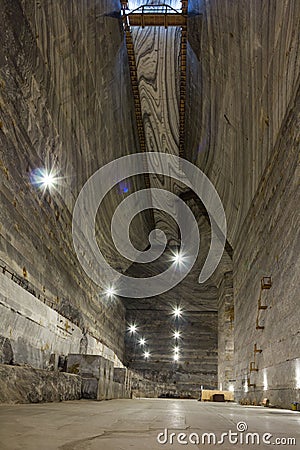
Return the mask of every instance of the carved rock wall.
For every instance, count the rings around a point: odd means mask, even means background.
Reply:
[[[190,0],[189,40],[186,148],[189,158],[205,171],[217,189],[225,207],[228,224],[228,238],[233,248],[233,289],[235,312],[234,355],[236,398],[259,402],[267,396],[273,404],[286,407],[299,398],[299,296],[297,290],[299,283],[299,214],[296,206],[299,202],[299,192],[296,181],[299,177],[299,47],[299,2],[245,1],[206,1]],[[264,298],[268,309],[260,312],[263,329],[256,329],[256,321],[260,282],[262,276],[272,276],[273,285]],[[250,374],[250,361],[254,362],[254,344],[263,352],[256,354],[254,369]],[[218,375],[221,381],[225,376],[225,367],[223,363],[224,371]],[[227,353],[223,343],[224,358]]]
[[[48,297],[55,308],[77,323],[79,319],[81,329],[90,332],[109,346],[122,358],[125,309],[119,300],[109,301],[84,273],[77,260],[73,247],[71,229],[72,212],[77,195],[85,182],[98,168],[115,158],[138,150],[128,65],[119,15],[119,2],[115,0],[89,2],[84,0],[55,2],[43,1],[37,2],[0,0],[2,15],[0,31],[1,41],[1,90],[0,221],[0,259],[21,277],[24,272],[28,280]],[[110,218],[120,200],[124,198],[125,194],[118,186],[108,197],[102,206],[97,219],[97,236],[99,244],[111,264],[126,269],[129,263],[115,254],[110,235]],[[32,171],[41,167],[55,168],[60,181],[56,188],[44,194],[31,184]],[[136,243],[143,248],[147,245],[143,218],[139,215],[131,231]],[[141,184],[142,180],[132,180],[132,187]]]

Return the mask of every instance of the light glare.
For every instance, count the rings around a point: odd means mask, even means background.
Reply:
[[[55,181],[55,180],[54,176],[50,173],[45,173],[42,179],[42,183],[45,187],[49,187],[50,188],[54,185]]]
[[[245,377],[244,391],[246,394],[249,390],[248,385],[248,376]]]
[[[54,188],[58,181],[58,178],[56,177],[55,170],[53,169],[49,170],[45,168],[40,168],[32,171],[30,176],[32,184],[44,190]]]
[[[113,287],[108,288],[105,292],[106,294],[106,295],[110,296],[110,297],[115,295],[115,291]]]
[[[179,253],[175,253],[173,257],[172,256],[173,263],[178,264],[182,264],[183,262],[183,258],[184,260],[182,253],[178,252]]]
[[[150,352],[149,351],[145,351],[144,354],[145,359],[148,359],[150,356]]]
[[[267,369],[265,369],[263,373],[263,379],[264,391],[268,390],[268,384],[267,373]]]
[[[179,339],[181,334],[179,331],[175,331],[174,333],[174,337],[175,339]]]
[[[296,385],[296,389],[300,389],[300,359],[296,359],[295,363],[296,367],[295,365],[296,372],[295,377]]]
[[[176,317],[180,317],[182,313],[182,311],[180,307],[175,307],[173,311],[174,316]]]
[[[144,338],[141,338],[139,342],[140,345],[143,346],[145,345],[146,341]]]
[[[137,327],[136,324],[131,324],[128,329],[130,329],[128,330],[132,333],[135,333],[137,331]]]

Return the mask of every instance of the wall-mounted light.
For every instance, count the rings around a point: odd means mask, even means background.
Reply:
[[[57,185],[59,179],[57,177],[54,169],[49,170],[45,168],[38,168],[40,169],[36,169],[31,172],[30,177],[32,184],[37,186],[45,191],[46,189],[50,190]]]
[[[150,352],[149,351],[145,351],[144,354],[144,358],[147,359],[150,357]]]
[[[296,373],[295,372],[296,377],[295,375],[296,383],[296,389],[300,389],[300,360],[299,358],[295,360],[295,371]]]
[[[182,334],[178,331],[175,331],[173,335],[173,336],[175,339],[179,339],[181,335]]]
[[[263,374],[263,382],[264,388],[263,386],[264,391],[268,390],[268,384],[267,373],[267,369],[264,369]]]
[[[244,387],[244,391],[246,394],[249,390],[248,385],[248,377],[246,374]]]

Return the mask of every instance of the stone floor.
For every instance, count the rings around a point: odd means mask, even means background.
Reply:
[[[150,399],[137,399],[135,400],[115,400],[103,402],[83,401],[22,405],[0,405],[0,450],[12,449],[45,450],[51,449],[74,450],[80,449],[91,450],[135,450],[167,448],[173,449],[186,448],[204,448],[219,447],[225,449],[256,447],[256,445],[242,444],[247,433],[259,433],[262,440],[264,433],[270,433],[269,442],[276,446],[275,438],[296,438],[296,445],[277,445],[280,447],[300,449],[300,413],[284,410],[269,409],[261,407],[244,407],[234,404],[210,403],[202,403],[192,400]],[[247,424],[248,431],[242,432],[243,423],[239,425],[238,439],[244,438],[239,444],[235,444],[235,435],[231,436],[232,444],[226,436],[224,443],[210,444],[202,445],[201,441],[203,433],[208,432],[215,433],[217,441],[220,441],[222,432],[237,432],[237,425],[240,421]],[[166,427],[168,431],[168,444],[163,445],[165,435],[160,436],[161,444],[157,442],[158,433],[163,433]],[[188,444],[180,444],[177,439],[180,432],[186,433],[187,437],[179,436],[183,442],[188,440]],[[195,444],[198,435],[200,439],[199,447]],[[177,433],[175,437],[170,436],[172,432]],[[268,444],[259,445],[267,448]]]

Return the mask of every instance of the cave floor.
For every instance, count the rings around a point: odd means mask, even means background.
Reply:
[[[55,403],[16,405],[0,405],[0,450],[12,449],[45,450],[51,449],[74,450],[80,449],[90,450],[136,450],[165,448],[176,449],[189,447],[194,448],[219,447],[225,450],[244,447],[258,447],[251,444],[252,438],[248,437],[250,444],[244,444],[247,433],[257,433],[261,441],[264,434],[269,433],[267,439],[271,444],[281,447],[300,448],[300,412],[259,407],[247,407],[229,403],[203,403],[192,400],[152,399],[138,399],[134,400],[115,400],[99,402],[86,400]],[[224,437],[224,443],[213,445],[213,436],[209,445],[207,436],[205,439],[206,445],[200,444],[204,433],[215,433],[216,441],[221,441],[221,434],[230,431],[236,434],[238,422],[243,422],[237,436],[232,434],[230,444],[228,436]],[[276,445],[276,439],[296,438],[296,445],[289,445],[283,440],[280,445]],[[261,442],[259,448],[266,448],[270,445]],[[164,433],[160,437],[161,445],[157,441],[158,433]],[[167,434],[169,443],[163,445]],[[178,443],[178,439],[184,441],[189,443]],[[242,431],[246,423],[248,430]],[[237,438],[243,440],[235,444]],[[186,436],[177,436],[184,432]],[[199,435],[200,443],[196,444]],[[176,437],[170,434],[176,432]]]

